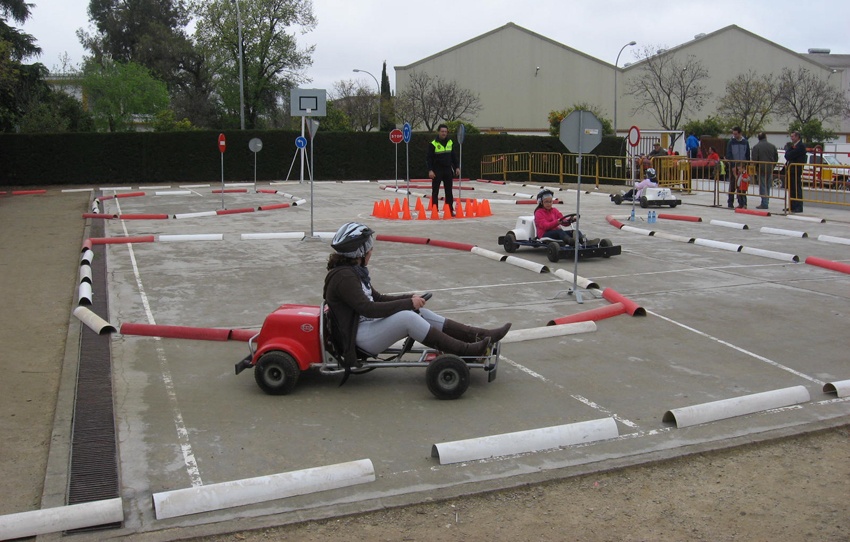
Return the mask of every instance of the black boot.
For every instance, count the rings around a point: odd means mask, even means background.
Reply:
[[[488,337],[476,342],[467,342],[454,338],[447,334],[432,327],[422,342],[427,346],[438,350],[442,352],[459,356],[470,357],[479,357],[485,354],[490,344],[490,338]]]
[[[452,337],[469,342],[476,341],[487,336],[494,343],[499,342],[508,332],[512,324],[508,323],[499,328],[491,329],[487,329],[470,326],[446,318],[443,328],[443,332]]]

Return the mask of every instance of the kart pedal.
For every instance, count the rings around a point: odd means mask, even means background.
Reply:
[[[235,374],[238,375],[244,370],[253,367],[253,364],[251,363],[252,355],[250,354],[235,364]]]

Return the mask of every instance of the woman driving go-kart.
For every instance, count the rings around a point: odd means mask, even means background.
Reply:
[[[537,196],[538,205],[534,213],[534,220],[538,238],[542,239],[547,238],[562,241],[570,245],[575,245],[574,230],[569,228],[575,220],[575,214],[564,216],[553,204],[554,193],[549,189],[542,189]],[[599,245],[600,239],[589,240],[578,230],[575,234],[579,236],[580,245]]]

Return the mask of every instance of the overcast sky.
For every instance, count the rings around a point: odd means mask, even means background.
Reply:
[[[613,64],[621,47],[633,39],[639,46],[626,49],[620,58],[620,65],[634,60],[633,53],[645,45],[672,47],[690,40],[698,33],[710,33],[733,23],[793,51],[805,53],[809,48],[827,48],[836,54],[850,54],[848,27],[850,20],[850,0],[821,0],[815,3],[787,0],[634,1],[608,0],[586,1],[566,0],[456,0],[449,2],[414,0],[312,0],[318,23],[315,31],[298,36],[299,44],[316,46],[313,65],[306,73],[313,81],[303,87],[331,89],[335,81],[354,78],[375,85],[368,75],[351,73],[354,68],[370,71],[379,80],[383,63],[386,59],[391,86],[396,88],[393,67],[409,64],[511,22],[609,63]],[[60,67],[60,56],[67,52],[73,65],[79,64],[86,53],[75,36],[78,28],[89,30],[87,10],[90,0],[28,0],[36,5],[23,30],[34,36],[44,53],[37,60],[52,70]]]

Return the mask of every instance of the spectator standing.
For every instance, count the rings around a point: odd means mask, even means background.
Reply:
[[[429,177],[432,181],[432,196],[431,205],[438,205],[440,183],[444,184],[445,202],[449,207],[452,216],[456,216],[453,206],[453,177],[460,174],[458,154],[453,142],[448,136],[448,126],[441,123],[438,128],[438,137],[432,141],[428,149],[426,160]]]
[[[769,199],[770,185],[774,167],[779,160],[777,148],[766,139],[766,134],[762,132],[758,134],[758,143],[752,148],[751,153],[752,160],[756,163],[759,192],[761,199],[761,204],[756,208],[765,210],[769,208]]]
[[[787,209],[792,213],[803,213],[802,188],[802,174],[803,166],[806,162],[807,156],[806,145],[802,142],[800,131],[795,131],[790,134],[791,142],[786,145],[784,157],[786,161],[786,173],[788,181],[788,187],[790,194],[790,209]]]
[[[743,137],[740,126],[735,126],[732,130],[732,137],[726,145],[726,158],[729,162],[727,169],[729,176],[729,190],[727,204],[727,208],[733,208],[734,199],[737,193],[738,208],[746,209],[746,195],[738,192],[738,177],[746,171],[747,164],[750,160],[751,153],[748,141]]]
[[[689,158],[697,158],[697,154],[699,150],[700,144],[699,139],[692,133],[686,138],[686,146],[687,154]]]

